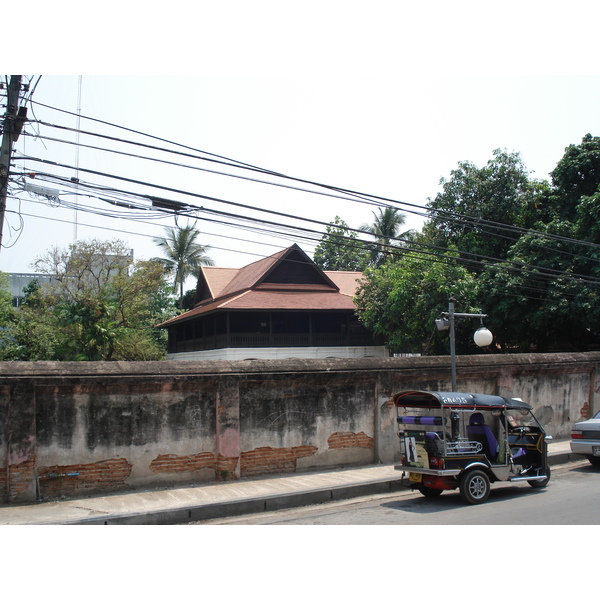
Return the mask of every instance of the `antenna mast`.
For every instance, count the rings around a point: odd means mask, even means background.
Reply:
[[[82,76],[79,74],[78,85],[77,117],[76,148],[76,190],[74,216],[74,230],[73,235],[74,239],[74,243],[77,242],[78,236],[78,201],[79,197],[78,193],[79,189],[79,151],[80,133],[81,111],[82,81]]]

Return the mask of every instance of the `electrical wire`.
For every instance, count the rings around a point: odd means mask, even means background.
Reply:
[[[238,227],[251,231],[257,231],[256,223],[270,227],[267,231],[268,235],[274,236],[272,227],[286,228],[279,223],[266,221],[262,219],[248,219],[234,214],[221,211],[205,210],[205,213],[222,216],[240,221],[250,221],[253,226],[236,224],[227,221],[211,219],[205,216],[189,215],[194,218],[215,224]],[[459,262],[464,265],[470,264],[478,265],[478,261],[468,261],[463,258],[437,254],[380,244],[380,250],[388,255],[411,254],[418,255],[421,259],[448,264],[455,262]],[[305,241],[316,244],[319,239],[320,232],[305,228],[292,227],[290,232],[279,235],[285,238]],[[536,277],[541,283],[555,277],[540,272]],[[95,214],[99,214],[103,216],[119,217],[122,215],[90,209]],[[566,273],[568,278],[580,282],[580,278]],[[534,288],[526,288],[530,291],[538,292],[541,290]],[[356,240],[367,246],[371,243],[363,241]],[[508,270],[506,266],[502,264],[501,270]],[[66,207],[73,208],[70,204],[66,203]],[[524,269],[529,265],[519,265]],[[560,271],[558,275],[566,275]],[[266,233],[263,228],[260,233]],[[497,264],[495,268],[501,268]]]
[[[565,237],[515,226],[455,212],[428,207],[427,212],[423,212],[423,208],[417,205],[379,196],[362,193],[342,188],[284,175],[219,156],[221,160],[217,161],[213,159],[166,149],[106,135],[48,123],[41,121],[35,121],[41,124],[66,130],[101,137],[123,143],[138,145],[160,151],[173,153],[202,160],[207,160],[229,166],[248,169],[307,184],[346,194],[344,197],[334,196],[340,199],[357,201],[383,207],[390,205],[385,202],[405,207],[409,206],[419,208],[419,210],[412,210],[403,208],[403,212],[411,213],[422,217],[433,216],[462,225],[474,227],[487,227],[492,235],[497,235],[494,230],[511,232],[519,236],[529,233],[535,233],[541,237],[600,249],[600,245],[592,242]],[[126,153],[121,154],[188,168],[198,168],[192,166]],[[252,180],[256,182],[271,185],[276,185],[314,194],[319,192],[279,184],[262,180]],[[251,180],[240,176],[222,172],[217,172],[206,169],[199,169],[222,175]],[[97,147],[88,146],[93,149],[111,152],[120,153],[119,151]],[[147,135],[137,131],[103,122],[109,125],[135,132],[140,135]],[[205,153],[212,157],[218,156],[210,153]],[[201,149],[194,152],[204,153]],[[60,140],[53,138],[55,142]]]
[[[329,190],[355,196],[352,198],[340,198],[344,200],[363,201],[372,205],[379,206],[389,206],[384,202],[400,205],[418,207],[421,212],[417,213],[421,216],[436,214],[445,218],[454,220],[459,223],[468,224],[473,227],[485,225],[492,228],[496,228],[502,231],[511,232],[518,234],[533,233],[539,234],[542,237],[575,244],[580,244],[595,248],[600,247],[599,245],[591,243],[560,236],[554,236],[540,232],[533,232],[529,230],[491,221],[487,221],[465,215],[461,215],[457,213],[450,213],[447,211],[431,211],[429,208],[427,213],[422,212],[423,209],[417,205],[402,202],[369,194],[364,194],[350,190],[333,186],[326,185],[297,178],[288,177],[270,170],[259,168],[240,161],[233,161],[225,157],[214,154],[201,151],[166,140],[127,128],[96,119],[92,119],[81,115],[82,118],[88,119],[114,127],[165,142],[176,146],[185,148],[211,156],[211,159],[194,155],[188,155],[193,159],[209,160],[231,167],[249,169],[258,172],[318,186]],[[143,185],[150,185],[155,188],[167,190],[177,193],[181,193],[194,196],[198,198],[219,202],[224,202],[233,206],[250,210],[257,210],[282,217],[284,216],[293,219],[298,219],[299,217],[275,211],[267,211],[263,209],[212,197],[199,194],[192,194],[164,186],[158,186],[151,184],[147,184],[132,179],[119,177],[90,170],[85,171],[91,174],[97,174],[101,176],[115,178],[121,181],[126,181]],[[282,223],[271,222],[264,220],[254,219],[250,219],[229,213],[210,211],[201,207],[190,207],[190,209],[197,210],[202,210],[206,213],[220,214],[232,219],[235,218],[242,220],[258,221],[269,227],[282,227]],[[571,277],[576,276],[576,280],[582,280],[588,283],[596,283],[598,279],[579,274],[570,274],[554,269],[546,269],[548,277],[551,272],[557,276],[561,275]],[[322,232],[306,229],[304,234],[313,242],[316,240],[315,235],[323,236]],[[484,260],[503,262],[511,262],[509,261],[502,261],[489,257],[484,257],[467,253],[468,256],[476,257],[477,262]],[[30,96],[29,101],[33,104],[37,104],[44,107],[75,115],[74,113],[32,101]],[[58,167],[72,169],[73,167],[49,161],[42,161],[48,164],[53,164]],[[415,246],[415,242],[395,238],[395,241]],[[299,218],[302,220],[321,225],[328,225],[316,220]],[[518,270],[524,268],[537,268],[531,265],[524,265],[516,263]],[[271,185],[275,185],[271,182],[266,182],[238,176],[237,177]],[[391,246],[393,252],[407,252],[404,248],[399,250],[397,246]],[[123,140],[116,138],[112,138],[116,141],[123,143],[137,143],[127,140]],[[585,259],[590,258],[570,253],[564,253],[566,254]],[[172,151],[154,146],[153,149],[163,151],[174,152]],[[144,195],[137,195],[148,200],[153,197]],[[235,176],[227,173],[214,172],[217,174],[231,176]],[[312,191],[298,188],[299,191],[316,193]],[[37,120],[35,122],[45,125],[54,126]],[[102,135],[91,132],[83,132],[92,135]],[[445,249],[437,247],[432,247],[439,251],[445,250]],[[348,232],[357,231],[350,228],[346,228]],[[462,258],[459,260],[464,263],[469,261]],[[143,147],[149,148],[152,146],[142,144]],[[166,211],[168,214],[173,215],[173,211]],[[41,160],[28,157],[28,160]],[[147,158],[149,157],[136,156],[136,158]],[[364,242],[370,245],[375,244],[372,242]],[[409,251],[417,252],[414,247]],[[73,131],[73,128],[64,128],[68,130]],[[185,213],[182,216],[192,216]],[[177,165],[192,168],[186,165]],[[104,199],[105,203],[111,200]],[[176,212],[177,216],[183,213]],[[381,251],[386,251],[382,246]],[[295,188],[293,186],[282,186]],[[131,196],[136,195],[130,192]],[[103,214],[101,211],[96,214]],[[119,200],[114,200],[114,202],[119,202]],[[434,252],[431,256],[436,256]],[[176,154],[182,154],[177,151]],[[129,193],[121,191],[120,193]],[[167,163],[167,161],[158,161],[163,162]],[[129,214],[126,218],[130,218]]]
[[[239,208],[243,208],[271,215],[309,223],[313,225],[327,226],[327,223],[317,220],[272,210],[259,208],[215,197],[182,190],[168,186],[162,186],[115,175],[106,174],[95,170],[80,168],[81,171],[91,174],[112,178],[121,181],[154,188],[191,197],[197,199],[208,200]],[[524,267],[535,268],[531,265],[526,265],[522,263],[471,253],[462,252],[461,261],[476,265],[482,261],[486,261],[498,264],[511,265],[519,271]],[[428,250],[445,251],[442,247],[415,241],[396,238],[399,242],[428,249],[419,251],[427,253]],[[65,168],[71,168],[70,166],[40,158],[28,156],[26,159],[33,162],[40,162]],[[576,277],[583,281],[598,283],[600,279],[577,273],[570,276]],[[550,274],[562,274],[562,271],[545,267],[537,267],[538,271]],[[43,177],[65,181],[65,178],[47,173],[39,173]],[[189,209],[193,208],[203,210],[207,210],[202,207],[198,207],[187,204],[180,203],[184,207]],[[150,200],[158,200],[156,196],[139,195]],[[359,232],[359,230],[346,227],[350,231]],[[271,225],[280,224],[270,221],[265,221]]]

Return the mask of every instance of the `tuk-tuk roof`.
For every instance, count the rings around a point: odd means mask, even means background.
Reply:
[[[462,392],[405,391],[395,395],[393,399],[395,405],[399,407],[416,408],[449,408],[453,407],[460,408],[486,408],[531,409],[531,406],[519,399],[486,394]]]

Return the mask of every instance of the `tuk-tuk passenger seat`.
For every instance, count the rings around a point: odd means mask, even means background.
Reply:
[[[485,422],[483,414],[476,412],[470,416],[469,424],[466,429],[469,440],[480,442],[483,447],[483,451],[488,457],[493,462],[497,457],[499,449],[499,444],[490,428]]]

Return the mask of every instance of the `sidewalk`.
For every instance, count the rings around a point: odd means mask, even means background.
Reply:
[[[140,525],[175,524],[303,506],[371,494],[405,490],[398,484],[402,472],[394,470],[393,465],[380,466],[370,466],[318,473],[285,475],[251,480],[207,484],[190,487],[152,491],[134,492],[98,497],[22,505],[0,505],[0,525],[47,524],[135,524]],[[553,466],[583,459],[570,451],[570,440],[551,442],[549,449],[549,463]]]

